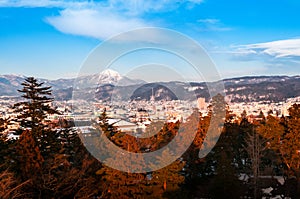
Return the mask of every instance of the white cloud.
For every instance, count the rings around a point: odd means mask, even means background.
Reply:
[[[260,43],[245,45],[237,46],[236,49],[236,54],[238,54],[242,52],[248,52],[248,54],[253,54],[268,55],[276,58],[289,57],[300,57],[300,39],[288,39],[286,40],[280,40],[269,42],[264,43]]]
[[[197,30],[202,32],[205,31],[229,31],[233,29],[228,27],[227,27],[218,19],[208,18],[206,19],[201,19],[197,20],[198,23],[196,28]]]
[[[57,7],[61,8],[74,7],[81,7],[88,6],[90,3],[87,1],[76,1],[68,0],[62,1],[64,0],[0,0],[0,7]]]
[[[216,24],[220,22],[220,20],[216,19],[199,19],[198,22],[208,24]]]
[[[61,11],[59,16],[52,17],[48,17],[47,21],[58,30],[64,33],[78,35],[87,36],[96,38],[101,39],[105,39],[107,38],[125,31],[151,25],[137,18],[133,18],[129,17],[121,16],[117,14],[109,12],[108,10],[102,9],[101,11],[97,10],[88,9],[82,10],[78,10],[66,9]]]
[[[203,3],[203,0],[188,0],[188,2],[192,3],[197,4]]]
[[[171,0],[150,0],[146,1],[136,0],[125,0],[127,1],[121,0],[109,0],[108,3],[112,9],[116,9],[122,12],[122,11],[129,15],[138,15],[149,12],[157,12],[164,11],[168,9],[172,10],[176,4]]]
[[[46,20],[49,24],[53,26],[58,30],[64,33],[92,37],[100,39],[104,39],[123,32],[138,28],[147,27],[157,25],[153,22],[149,22],[143,19],[144,14],[151,13],[169,11],[173,10],[181,6],[185,6],[188,7],[197,5],[203,2],[203,0],[149,0],[145,1],[139,0],[107,0],[97,1],[89,0],[91,1],[83,0],[0,0],[0,7],[53,7],[62,9],[58,16],[47,17]]]
[[[180,6],[186,4],[192,5],[192,6],[200,4],[204,1],[202,0],[149,0],[145,1],[139,0],[105,0],[101,1],[85,0],[0,0],[0,7],[48,7],[71,8],[97,8],[105,6],[105,7],[109,7],[116,10],[125,11],[132,14],[138,14],[146,12],[150,12],[170,10],[175,9]]]

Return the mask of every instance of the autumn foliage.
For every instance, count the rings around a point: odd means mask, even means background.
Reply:
[[[260,198],[265,196],[261,189],[271,186],[275,187],[271,194],[295,198],[299,197],[300,161],[300,105],[296,104],[290,107],[288,116],[261,115],[250,122],[245,111],[240,118],[230,111],[224,102],[224,97],[220,95],[215,96],[211,102],[208,115],[202,115],[197,108],[185,122],[167,123],[163,124],[153,122],[145,132],[156,131],[155,135],[144,138],[140,138],[118,130],[107,122],[108,117],[104,111],[99,119],[100,123],[92,124],[103,133],[86,138],[74,128],[74,123],[69,120],[61,119],[54,123],[46,122],[46,114],[59,113],[50,106],[52,100],[50,87],[45,86],[33,78],[27,78],[23,84],[22,95],[24,101],[14,105],[14,110],[18,115],[17,119],[10,118],[0,119],[0,157],[1,163],[0,172],[0,198],[113,198],[223,198]],[[91,145],[99,150],[103,149],[103,143],[99,142],[99,136],[106,136],[111,143],[123,150],[134,153],[149,153],[163,148],[160,156],[155,157],[156,164],[168,162],[174,153],[182,150],[190,132],[194,137],[192,142],[181,156],[163,168],[156,170],[151,170],[157,165],[148,163],[137,155],[135,162],[142,168],[150,168],[150,172],[134,173],[116,170],[107,166],[92,156],[82,142],[85,138]],[[17,140],[8,139],[7,126],[11,122],[19,123],[19,128],[14,133],[20,136]],[[127,160],[119,153],[112,157],[107,153],[106,161],[110,161],[119,166],[125,166]],[[205,157],[199,156],[204,148],[215,145]],[[275,176],[282,176],[285,180],[284,184],[274,182]],[[176,136],[176,141],[172,150],[166,147]],[[270,180],[265,180],[262,176],[271,176]],[[248,176],[247,180],[242,176]],[[211,137],[207,138],[209,132]]]

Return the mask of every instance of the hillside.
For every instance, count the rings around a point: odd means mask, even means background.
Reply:
[[[52,86],[53,93],[56,100],[68,100],[72,98],[73,87],[76,80],[85,85],[85,89],[89,90],[90,96],[82,96],[86,99],[111,100],[112,97],[117,100],[142,100],[140,99],[150,100],[152,95],[154,95],[154,100],[169,100],[180,99],[185,100],[194,99],[195,96],[209,99],[209,94],[206,83],[202,82],[193,82],[189,83],[185,82],[163,82],[151,83],[149,84],[141,80],[133,80],[126,77],[123,77],[116,72],[111,70],[108,70],[99,75],[84,76],[76,79],[61,79],[55,80],[39,79],[47,85]],[[275,102],[282,101],[289,98],[300,96],[300,76],[257,76],[253,77],[243,77],[224,79],[225,91],[228,98],[233,102],[266,101],[270,101]],[[20,89],[25,76],[11,75],[0,75],[0,96],[17,96],[18,94],[17,89]]]

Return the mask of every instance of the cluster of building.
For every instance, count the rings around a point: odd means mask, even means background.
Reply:
[[[290,98],[285,101],[275,103],[275,102],[264,101],[254,102],[248,102],[234,103],[228,102],[228,104],[230,108],[230,110],[238,116],[242,114],[244,110],[246,111],[247,115],[256,116],[260,114],[261,111],[264,115],[272,114],[270,115],[277,116],[283,116],[281,115],[288,116],[289,114],[288,110],[293,104],[298,103],[300,103],[300,96],[294,98]]]
[[[166,101],[156,101],[152,100],[148,101],[130,101],[126,102],[122,101],[106,102],[99,102],[75,101],[71,100],[67,101],[56,101],[51,104],[62,114],[49,115],[47,120],[52,121],[61,118],[68,119],[72,119],[75,121],[91,121],[91,119],[96,119],[103,113],[104,109],[109,119],[107,120],[109,124],[123,131],[142,131],[153,122],[161,121],[170,123],[171,122],[175,123],[179,121],[184,122],[192,113],[197,108],[204,116],[208,114],[208,107],[209,102],[206,102],[204,98],[198,98],[198,101],[184,101],[180,100]],[[258,115],[262,112],[266,115],[268,114],[272,114],[276,116],[288,115],[288,108],[295,103],[300,103],[300,97],[291,98],[283,102],[276,103],[261,101],[262,102],[235,103],[227,102],[230,110],[238,117],[246,110],[247,115],[254,117]],[[12,108],[12,105],[20,100],[19,98],[5,97],[0,97],[0,118],[17,117]],[[15,128],[13,125],[11,128]]]
[[[130,101],[126,102],[122,101],[109,102],[87,102],[77,101],[59,102],[55,102],[55,106],[61,107],[57,109],[64,114],[60,115],[55,115],[49,116],[50,120],[54,119],[58,117],[68,118],[72,118],[76,121],[82,120],[81,121],[99,118],[105,109],[106,114],[109,119],[107,121],[109,124],[123,131],[132,131],[130,132],[144,131],[151,123],[161,121],[169,123],[171,122],[175,123],[179,121],[184,122],[187,117],[191,115],[193,109],[197,107],[197,102],[191,102],[176,100],[173,101]],[[72,109],[72,113],[68,111]]]

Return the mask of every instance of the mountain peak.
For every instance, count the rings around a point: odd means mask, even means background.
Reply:
[[[105,76],[116,77],[120,78],[122,76],[116,71],[111,69],[107,69],[103,71],[99,74],[102,76],[104,75]]]
[[[102,71],[99,76],[98,83],[101,84],[115,84],[122,79],[122,76],[116,71],[109,69],[105,69],[107,70]]]

